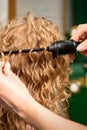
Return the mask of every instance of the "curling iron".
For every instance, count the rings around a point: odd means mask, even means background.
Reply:
[[[60,40],[62,41],[53,42],[55,43],[51,44],[51,46],[49,46],[48,45],[47,50],[52,52],[54,58],[58,56],[59,55],[61,55],[72,54],[76,52],[76,48],[79,43],[77,43],[73,40]]]
[[[21,53],[36,52],[45,50],[51,52],[52,52],[53,56],[53,58],[55,58],[60,55],[72,54],[76,52],[76,48],[79,43],[77,43],[73,40],[59,40],[61,41],[57,41],[53,43],[49,46],[46,48],[39,48],[29,49],[15,50],[9,50],[0,52],[0,54],[5,54],[3,55],[12,54]]]

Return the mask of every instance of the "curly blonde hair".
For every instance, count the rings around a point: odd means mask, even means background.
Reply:
[[[11,68],[14,73],[18,75],[20,79],[24,82],[27,88],[31,94],[35,99],[36,100],[44,106],[54,112],[60,115],[65,117],[67,116],[66,111],[63,110],[66,108],[67,97],[68,99],[68,93],[66,92],[66,88],[69,84],[69,75],[70,71],[69,64],[69,57],[66,55],[58,56],[58,58],[53,58],[52,53],[45,50],[41,52],[32,52],[25,54],[20,53],[6,56],[4,56],[4,60],[8,60],[11,64]],[[43,47],[45,48],[55,41],[59,40],[64,39],[58,28],[55,24],[48,20],[44,18],[34,17],[29,12],[26,16],[21,19],[15,19],[9,22],[9,24],[3,27],[2,28],[0,32],[0,51],[6,50],[21,49],[32,48],[39,47]],[[26,125],[28,124],[27,123],[23,121],[20,117],[13,112],[9,112],[4,106],[0,105],[0,130],[27,130]],[[2,61],[2,57],[1,55],[1,59]]]

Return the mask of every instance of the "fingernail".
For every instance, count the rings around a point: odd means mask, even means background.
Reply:
[[[77,48],[78,51],[83,51],[83,49],[84,49],[82,45],[79,45]]]

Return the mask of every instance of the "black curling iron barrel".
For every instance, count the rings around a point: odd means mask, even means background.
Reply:
[[[53,53],[53,56],[54,58],[60,55],[72,54],[76,52],[76,48],[79,43],[77,43],[73,40],[60,40],[62,41],[57,41],[53,43],[49,46],[47,47],[47,51],[49,51]]]

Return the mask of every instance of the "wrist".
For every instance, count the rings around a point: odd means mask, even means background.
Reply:
[[[33,126],[35,127],[33,128],[40,129],[40,125],[39,120],[41,120],[41,118],[39,116],[40,110],[42,106],[43,105],[41,105],[36,101],[35,100],[30,94],[29,97],[28,97],[22,101],[21,105],[18,109],[17,107],[17,113],[24,121]]]
[[[24,119],[22,120],[24,120],[29,123],[30,123],[30,122],[31,115],[33,117],[34,112],[35,114],[34,110],[36,110],[32,108],[35,108],[36,104],[35,106],[36,102],[32,96],[30,95],[27,96],[23,98],[22,98],[21,102],[20,100],[18,106],[17,105],[15,109],[17,114],[22,118]]]

